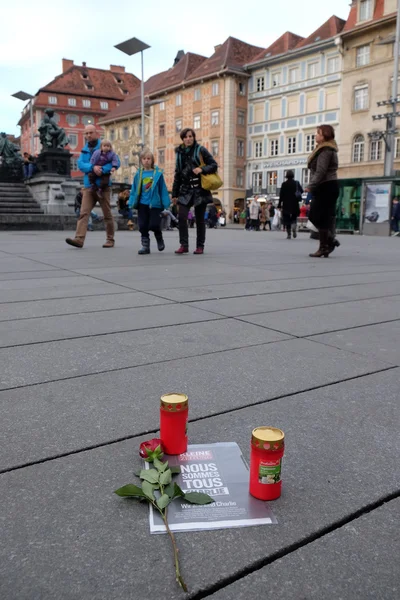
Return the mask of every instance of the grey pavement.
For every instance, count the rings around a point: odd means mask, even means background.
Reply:
[[[286,435],[282,497],[269,504],[278,520],[278,525],[177,534],[182,570],[192,599],[241,600],[270,596],[282,600],[394,600],[399,598],[400,426],[400,243],[399,239],[341,236],[342,246],[328,260],[308,258],[317,245],[304,234],[288,242],[280,232],[247,232],[239,228],[209,231],[205,256],[175,256],[176,232],[166,232],[166,252],[138,257],[139,235],[135,232],[119,232],[115,249],[102,249],[103,233],[90,233],[83,251],[67,247],[62,232],[1,232],[0,245],[0,600],[150,600],[160,596],[171,600],[186,597],[176,586],[168,537],[150,535],[147,507],[117,498],[112,490],[130,481],[140,464],[139,442],[158,434],[160,394],[174,390],[189,394],[190,443],[236,441],[248,461],[251,429],[261,424],[281,427]]]

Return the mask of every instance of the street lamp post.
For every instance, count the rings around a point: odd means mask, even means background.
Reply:
[[[140,52],[141,54],[141,120],[142,142],[142,149],[145,145],[145,124],[144,101],[144,70],[143,55],[143,51],[151,47],[145,43],[134,37],[126,41],[115,46],[115,47],[129,56],[131,56]]]
[[[31,123],[30,132],[30,145],[31,153],[33,156],[34,152],[34,136],[33,113],[33,98],[35,97],[28,93],[21,91],[18,92],[11,95],[14,97],[23,101],[30,100],[30,125]]]

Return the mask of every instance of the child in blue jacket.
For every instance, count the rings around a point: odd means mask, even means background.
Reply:
[[[149,231],[153,231],[157,242],[158,251],[163,251],[165,247],[161,229],[161,213],[169,209],[170,201],[162,170],[154,165],[154,156],[150,151],[145,149],[140,155],[141,167],[135,175],[128,204],[129,208],[133,208],[138,210],[138,225],[141,235],[142,248],[137,252],[139,255],[150,254],[150,240]]]

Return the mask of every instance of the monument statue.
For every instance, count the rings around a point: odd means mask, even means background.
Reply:
[[[6,133],[2,132],[0,134],[0,155],[2,159],[2,163],[13,164],[11,163],[17,162],[22,165],[23,160],[21,155],[17,146],[8,139]]]
[[[23,160],[21,155],[17,146],[8,139],[6,133],[2,132],[0,134],[0,181],[11,182],[15,182],[22,181],[23,171]]]
[[[48,108],[44,110],[45,115],[42,120],[38,129],[40,134],[40,140],[44,151],[47,149],[62,149],[70,143],[64,129],[58,126],[54,118],[54,110]]]

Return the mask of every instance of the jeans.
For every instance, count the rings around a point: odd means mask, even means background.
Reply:
[[[34,168],[34,164],[32,163],[26,163],[23,165],[24,173],[24,177],[25,179],[29,179],[33,176]]]
[[[121,216],[129,220],[133,220],[133,216],[132,209],[127,207],[128,208],[123,209],[119,209],[118,212]]]
[[[147,205],[139,204],[138,211],[138,222],[139,230],[141,234],[142,238],[149,239],[149,231],[153,231],[155,236],[156,240],[163,240],[161,229],[161,208],[151,208]]]
[[[196,248],[204,248],[206,231],[204,217],[206,209],[206,203],[202,203],[195,207],[194,207],[196,223]],[[190,206],[179,204],[179,234],[181,247],[182,246],[186,248],[189,246],[188,223],[188,215],[190,208]]]

